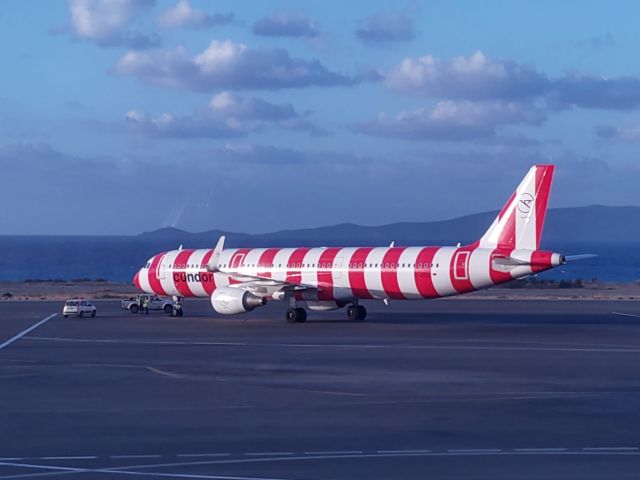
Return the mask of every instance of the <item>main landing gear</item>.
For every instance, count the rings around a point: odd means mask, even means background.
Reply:
[[[301,323],[305,322],[307,318],[307,314],[305,308],[292,308],[287,309],[286,316],[288,323]]]
[[[352,321],[359,320],[363,320],[366,318],[367,312],[365,307],[360,305],[355,304],[350,306],[346,309],[347,318]]]
[[[286,318],[289,323],[302,323],[306,321],[307,317],[307,313],[304,308],[296,307],[293,303],[286,313]],[[346,310],[347,318],[352,321],[363,320],[367,317],[367,312],[365,307],[357,304],[352,304]]]

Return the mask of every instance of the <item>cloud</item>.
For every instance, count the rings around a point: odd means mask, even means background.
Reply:
[[[156,138],[188,139],[197,138],[219,139],[243,136],[269,128],[278,128],[304,132],[316,136],[327,135],[326,131],[312,122],[307,118],[309,114],[299,114],[291,104],[277,105],[258,98],[244,97],[225,90],[213,96],[209,104],[192,115],[178,116],[166,113],[153,117],[137,110],[132,110],[126,114],[125,121],[128,128],[137,133]]]
[[[356,130],[369,135],[401,138],[415,140],[432,140],[463,141],[495,136],[497,126],[511,124],[523,124],[536,125],[541,123],[545,118],[543,113],[533,105],[513,102],[497,101],[484,102],[454,101],[439,101],[432,110],[424,108],[413,111],[403,112],[391,117],[383,113],[379,115],[377,119],[356,125]]]
[[[257,35],[275,37],[314,37],[318,35],[319,31],[313,21],[305,15],[300,13],[284,12],[279,12],[262,18],[253,25],[252,32]]]
[[[476,101],[481,100],[529,101],[539,99],[546,101],[549,106],[558,109],[577,107],[591,109],[630,110],[640,107],[640,76],[630,76],[610,78],[580,73],[570,73],[554,78],[537,71],[532,67],[524,65],[508,60],[490,60],[479,50],[468,57],[460,56],[444,61],[431,55],[415,58],[406,58],[388,72],[382,74],[385,84],[390,88],[402,93],[457,100],[463,99]]]
[[[186,28],[204,28],[231,23],[234,18],[233,13],[222,14],[218,13],[212,14],[208,14],[191,6],[188,0],[179,0],[176,5],[165,10],[160,13],[157,18],[157,22],[161,27],[169,29]]]
[[[361,40],[366,43],[401,42],[413,40],[415,36],[413,28],[412,20],[409,14],[405,12],[382,12],[370,16],[363,20],[356,31],[356,36]]]
[[[505,60],[490,60],[479,50],[468,57],[459,56],[447,61],[443,61],[431,55],[427,55],[416,59],[407,58],[385,75],[385,82],[390,88],[406,93],[453,99],[483,100],[492,99],[518,99],[537,96],[549,90],[550,82],[548,78],[529,67]]]
[[[264,120],[269,121],[291,119],[299,116],[292,104],[276,105],[257,98],[243,97],[228,91],[224,91],[213,96],[208,106],[214,114],[220,117],[233,118],[243,120]]]
[[[609,78],[583,74],[569,74],[555,81],[550,96],[551,101],[561,106],[572,106],[584,108],[622,110],[630,110],[640,107],[640,77],[632,76]]]
[[[608,125],[602,125],[597,127],[596,128],[596,135],[601,139],[610,140],[614,140],[632,143],[640,142],[640,126],[624,127]]]
[[[143,49],[159,46],[160,38],[154,34],[146,34],[126,28],[137,13],[154,5],[156,0],[69,0],[72,31],[77,38],[93,42],[101,46],[123,46],[133,49]]]
[[[151,117],[144,113],[133,109],[125,115],[125,121],[130,128],[147,136],[159,138],[180,138],[184,139],[201,138],[215,139],[237,137],[246,133],[239,125],[235,125],[231,122],[222,122],[216,119],[198,116],[174,116],[166,112],[156,117]]]
[[[148,52],[127,51],[118,61],[113,70],[116,74],[136,77],[149,83],[164,86],[204,92],[219,89],[275,89],[314,86],[353,85],[360,80],[330,71],[318,61],[290,57],[286,50],[278,49],[252,49],[241,43],[214,40],[204,51],[191,58],[182,46],[171,50],[156,50]]]

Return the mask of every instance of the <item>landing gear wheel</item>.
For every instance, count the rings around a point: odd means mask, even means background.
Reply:
[[[360,305],[359,305],[355,308],[357,308],[357,319],[359,320],[363,320],[365,319],[367,315],[367,311],[365,307]]]
[[[135,304],[134,304],[130,306],[130,310],[132,314],[137,314],[139,311],[139,306]]]
[[[357,306],[349,306],[346,311],[347,317],[350,320],[357,320],[359,311]]]
[[[287,321],[290,323],[302,323],[306,321],[307,315],[306,311],[302,308],[291,308],[287,310],[286,315]]]

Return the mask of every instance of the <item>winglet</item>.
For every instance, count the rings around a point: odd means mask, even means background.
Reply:
[[[218,265],[220,257],[224,247],[225,236],[223,234],[219,239],[213,251],[213,253],[207,265],[207,270],[211,272],[215,272],[219,271],[219,265]]]

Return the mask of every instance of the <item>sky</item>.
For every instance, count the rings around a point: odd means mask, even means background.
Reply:
[[[3,0],[0,15],[0,180],[0,234],[135,234],[163,227],[255,233],[351,222],[366,225],[445,219],[500,208],[531,164],[557,164],[550,206],[639,205],[640,77],[638,2],[552,1],[345,1],[51,0]]]

